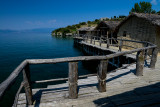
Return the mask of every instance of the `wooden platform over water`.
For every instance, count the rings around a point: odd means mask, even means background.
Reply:
[[[33,89],[34,103],[35,104],[30,107],[92,107],[119,106],[134,107],[149,106],[153,106],[155,107],[160,106],[160,57],[158,57],[158,58],[155,69],[151,69],[147,67],[144,68],[144,75],[142,76],[138,76],[138,78],[135,74],[134,75],[136,66],[135,64],[128,67],[124,69],[118,70],[116,72],[108,74],[107,73],[106,86],[107,91],[102,93],[99,93],[97,89],[97,82],[98,84],[97,76],[91,76],[87,78],[78,80],[78,84],[79,88],[78,97],[77,99],[69,99],[68,96],[68,83],[65,83],[57,85],[50,85],[46,88],[40,89]],[[25,95],[26,94],[22,93],[19,96],[18,107],[26,107],[26,100]]]

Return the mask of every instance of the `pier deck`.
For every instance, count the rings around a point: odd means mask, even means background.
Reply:
[[[116,72],[107,74],[106,83],[106,87],[107,91],[102,93],[99,93],[97,89],[97,82],[98,84],[97,76],[91,76],[87,78],[81,79],[78,80],[78,84],[79,90],[77,99],[69,99],[68,96],[68,84],[67,82],[62,84],[56,85],[50,85],[46,88],[40,89],[32,89],[33,91],[34,105],[28,106],[31,107],[83,107],[94,107],[115,106],[127,106],[125,107],[131,106],[135,107],[142,106],[160,106],[160,57],[158,57],[155,69],[151,69],[147,67],[144,67],[144,71],[143,76],[138,76],[138,77],[134,74],[135,72],[136,65],[134,64],[124,69],[118,70]],[[25,93],[21,93],[19,96],[18,105],[16,106],[21,107],[26,107],[26,102]]]
[[[102,43],[100,47],[99,44],[98,40],[97,42],[96,40],[95,44],[88,43],[91,41],[89,40],[86,42],[83,41],[79,43],[81,44],[89,46],[92,46],[94,48],[95,47],[102,50],[109,51],[114,53],[119,52],[119,48],[114,46],[110,46],[110,48],[106,48],[107,43],[106,45],[106,43]],[[136,59],[136,53],[131,53],[133,54],[128,54],[124,55],[124,56],[134,59]],[[122,51],[130,51],[127,49],[123,48]]]

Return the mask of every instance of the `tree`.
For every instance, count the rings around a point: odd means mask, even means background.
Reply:
[[[91,21],[87,21],[88,25],[89,24],[93,23]]]
[[[152,4],[149,2],[143,2],[145,1],[141,2],[138,4],[139,3],[135,3],[134,7],[131,9],[130,13],[134,12],[141,13],[155,13],[155,10],[152,9]]]
[[[159,14],[157,15],[160,15],[160,11],[156,12]]]
[[[78,24],[82,25],[86,25],[86,22],[81,22]]]
[[[151,13],[154,14],[157,12],[154,10],[153,9]]]
[[[126,16],[124,15],[120,15],[119,18],[126,18]]]

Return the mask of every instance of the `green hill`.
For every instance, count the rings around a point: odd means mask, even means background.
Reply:
[[[77,29],[78,29],[82,27],[92,27],[97,26],[97,24],[101,21],[115,21],[119,20],[119,21],[123,20],[126,16],[122,15],[118,17],[114,16],[113,18],[111,17],[110,19],[108,18],[95,19],[94,21],[81,22],[78,24],[70,25],[66,27],[56,29],[52,31],[52,35],[55,36],[53,35],[58,35],[58,33],[62,33],[62,35],[66,35],[64,34],[69,33],[76,34],[77,33]]]

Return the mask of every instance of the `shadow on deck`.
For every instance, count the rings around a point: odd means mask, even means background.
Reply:
[[[151,107],[156,107],[160,106],[160,82],[152,85],[151,85],[138,88],[135,88],[134,90],[122,93],[123,94],[120,94],[108,97],[101,98],[93,101],[94,102],[96,106],[101,107],[117,106],[130,107],[149,107],[153,106]]]

